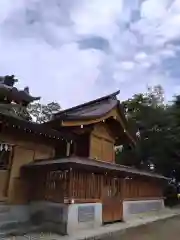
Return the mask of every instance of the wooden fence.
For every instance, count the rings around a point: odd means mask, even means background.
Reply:
[[[32,188],[30,200],[45,200],[62,203],[67,202],[67,203],[72,200],[75,202],[95,202],[102,201],[104,194],[111,196],[115,196],[121,198],[128,199],[132,199],[139,200],[137,199],[157,198],[162,197],[162,189],[160,184],[155,181],[144,181],[144,179],[136,179],[126,180],[112,175],[89,173],[91,172],[82,172],[69,170],[63,171],[45,171],[37,174],[33,173],[33,179],[31,180]]]

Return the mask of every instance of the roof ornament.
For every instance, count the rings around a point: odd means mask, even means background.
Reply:
[[[19,90],[15,87],[14,86],[18,81],[15,77],[14,75],[8,75],[4,76],[0,76],[0,111],[4,113],[4,111],[8,114],[16,115],[16,117],[18,116],[29,120],[30,116],[26,109],[30,103],[34,102],[35,101],[40,100],[40,97],[35,97],[30,94],[29,87],[25,87],[23,90]]]
[[[26,107],[31,103],[35,101],[37,101],[41,99],[40,97],[34,97],[31,95],[30,94],[29,87],[25,87],[24,90],[17,91],[19,92],[17,94],[12,97],[15,99],[11,99],[18,104],[22,104],[21,105]]]
[[[10,75],[6,75],[4,78],[4,85],[6,85],[11,87],[15,86],[13,85],[18,82],[18,80],[17,78],[16,80],[14,75],[8,76]]]
[[[8,96],[12,90],[13,87],[16,81],[17,83],[17,81],[14,77],[14,75],[10,76],[0,77],[0,102],[3,102],[5,100],[7,101]]]

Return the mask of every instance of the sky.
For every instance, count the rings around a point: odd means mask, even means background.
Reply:
[[[59,102],[63,109],[113,92],[120,89],[120,100],[130,98],[133,94],[144,91],[150,86],[161,84],[165,91],[165,96],[168,100],[175,94],[180,94],[180,0],[45,0],[0,0],[0,75],[13,74],[19,79],[18,87],[23,88],[29,85],[32,96],[42,96],[41,102],[46,103],[53,101]]]

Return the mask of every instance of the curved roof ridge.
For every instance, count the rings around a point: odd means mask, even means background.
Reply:
[[[79,108],[85,107],[90,105],[95,104],[102,101],[116,97],[120,92],[120,90],[117,91],[113,93],[102,97],[88,102],[72,107],[61,111],[53,115],[53,116],[57,117],[56,116],[63,114],[65,114],[71,111],[81,109]]]

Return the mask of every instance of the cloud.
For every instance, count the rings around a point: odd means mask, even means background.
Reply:
[[[103,37],[93,36],[88,36],[90,37],[82,38],[79,40],[79,48],[82,49],[94,49],[101,50],[107,52],[105,51],[109,51],[109,44],[108,40],[104,39]]]
[[[19,88],[29,85],[33,95],[41,95],[44,102],[57,101],[65,108],[119,89],[121,93],[120,99],[124,99],[137,92],[144,91],[147,85],[160,84],[165,88],[167,98],[174,94],[180,86],[179,78],[180,72],[178,67],[180,46],[180,2],[176,0],[113,0],[109,1],[101,0],[31,0],[1,0],[0,5],[0,50],[1,54],[0,65],[0,75],[9,74],[15,74],[19,79]]]

